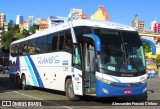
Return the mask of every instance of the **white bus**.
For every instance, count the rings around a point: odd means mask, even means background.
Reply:
[[[146,67],[144,51],[142,46],[142,42],[138,33],[138,32],[131,27],[124,25],[116,23],[106,21],[84,20],[74,20],[66,23],[60,24],[51,29],[46,30],[19,40],[15,41],[11,43],[10,52],[10,79],[14,81],[18,87],[22,87],[23,90],[27,89],[30,86],[38,87],[62,91],[65,91],[67,97],[71,100],[77,100],[81,96],[85,95],[89,95],[97,97],[108,97],[131,96],[139,96],[138,99],[143,100],[147,100],[147,94],[146,89],[147,85],[146,80],[147,77],[146,72]]]

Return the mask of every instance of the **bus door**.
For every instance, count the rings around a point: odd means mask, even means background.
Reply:
[[[91,41],[87,41],[85,42],[83,48],[84,46],[83,51],[84,64],[83,68],[84,67],[83,74],[84,80],[83,78],[84,82],[84,93],[87,94],[95,94],[96,90],[96,83],[95,70],[96,72],[95,62],[96,56],[94,43],[92,42],[94,42],[91,38],[87,38]]]
[[[72,62],[73,66],[72,71],[72,81],[74,89],[74,94],[79,95],[83,95],[83,90],[82,86],[83,88],[82,73],[82,51],[81,53],[82,48],[80,44],[73,44],[73,49]]]

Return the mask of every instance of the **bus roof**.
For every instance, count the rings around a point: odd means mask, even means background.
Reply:
[[[136,31],[133,27],[117,23],[108,21],[93,20],[89,20],[83,19],[81,20],[74,20],[72,21],[72,25],[73,27],[80,26],[87,26],[96,27],[107,28],[121,30],[132,31]],[[13,44],[25,41],[31,39],[38,37],[42,37],[41,36],[50,34],[56,32],[64,30],[70,28],[69,23],[67,22],[60,24],[50,29],[47,29],[43,31],[38,32],[35,34],[29,36],[25,38],[18,40],[15,41],[10,44]]]

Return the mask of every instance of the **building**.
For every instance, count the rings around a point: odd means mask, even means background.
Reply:
[[[36,23],[37,26],[38,24],[38,30],[40,31],[44,31],[42,30],[48,29],[48,21],[44,19],[39,19]]]
[[[24,29],[28,30],[28,21],[25,20],[23,24],[19,24],[20,31],[24,31],[22,30]]]
[[[4,23],[5,21],[6,23],[6,15],[4,13],[0,13],[0,29],[3,29]]]
[[[106,10],[105,8],[101,7],[98,8],[98,9],[90,18],[94,20],[103,20],[108,21],[109,19],[109,15]]]
[[[155,24],[157,23],[156,18],[153,20],[152,19],[151,26],[151,31],[154,32]]]
[[[154,26],[154,33],[160,33],[160,23],[155,23]]]
[[[139,21],[138,16],[139,15],[135,15],[135,18],[132,22],[132,27],[141,32],[144,32],[145,30],[145,22],[143,21]]]
[[[138,30],[138,24],[139,20],[138,19],[138,15],[135,15],[135,18],[132,22],[132,27],[133,27]]]
[[[20,15],[17,15],[16,20],[16,24],[23,24],[24,22],[24,17]]]
[[[28,30],[30,30],[30,27],[33,26],[33,16],[28,16]]]
[[[146,31],[145,30],[145,22],[143,21],[139,21],[138,24],[138,30],[142,32]]]
[[[5,22],[4,21],[3,26],[4,31],[8,31],[8,24],[9,23]]]
[[[49,16],[47,20],[48,22],[48,28],[51,28],[61,23],[64,23],[65,22],[67,18],[65,17],[60,17],[54,16],[50,16],[50,18]]]

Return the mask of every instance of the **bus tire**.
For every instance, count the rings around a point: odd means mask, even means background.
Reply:
[[[15,84],[16,82],[16,87],[20,89],[21,87],[21,80],[19,75],[16,75],[16,79]]]
[[[22,84],[21,82],[22,86],[22,90],[26,90],[29,89],[29,86],[26,85],[26,79],[25,75],[22,75]]]
[[[73,101],[81,99],[76,95],[74,93],[72,81],[71,79],[67,79],[66,82],[65,86],[66,84],[65,90],[66,96],[70,99],[68,100],[73,100]]]

